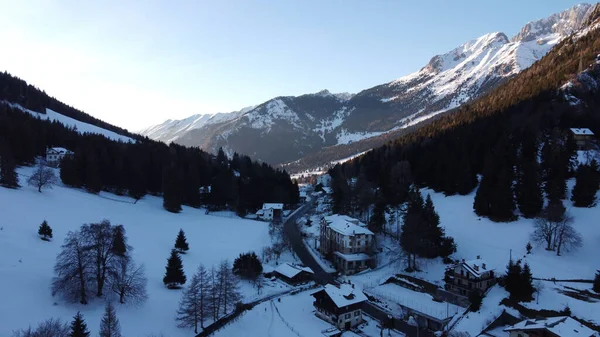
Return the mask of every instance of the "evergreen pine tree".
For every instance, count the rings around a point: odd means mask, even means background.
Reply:
[[[379,202],[377,203],[376,203],[374,208],[373,213],[368,223],[369,229],[375,233],[381,233],[383,229],[386,220],[385,217],[385,205],[383,202]]]
[[[116,312],[114,307],[111,302],[107,302],[104,315],[101,320],[99,336],[102,337],[122,337],[121,333],[119,320],[116,316]]]
[[[505,283],[505,288],[510,295],[510,299],[519,299],[519,284],[521,281],[521,271],[522,269],[520,265],[520,261],[514,262],[510,260],[507,266],[507,271],[506,275],[504,279]]]
[[[522,269],[521,277],[520,282],[519,300],[528,302],[532,300],[535,289],[533,285],[533,280],[531,271],[529,266],[526,262]]]
[[[543,205],[543,199],[540,174],[536,159],[531,160],[526,160],[521,164],[516,186],[516,197],[519,209],[525,218],[532,218],[536,216],[541,212]]]
[[[182,174],[175,163],[176,162],[172,162],[172,163],[163,168],[162,186],[163,196],[163,207],[168,211],[173,213],[177,213],[181,211],[183,189],[182,186]]]
[[[71,324],[69,336],[67,337],[89,337],[90,333],[87,328],[87,325],[84,320],[83,315],[79,312],[77,312]]]
[[[488,155],[485,161],[485,165],[481,180],[474,199],[473,207],[476,214],[480,216],[488,216],[491,214],[491,210],[492,196],[494,192],[494,170],[495,166],[492,159],[491,155]]]
[[[127,240],[125,234],[125,230],[123,225],[116,225],[113,230],[113,240],[111,249],[112,253],[116,256],[122,257],[126,257],[128,248],[127,245]]]
[[[531,251],[533,247],[532,246],[530,242],[528,242],[526,246],[526,248],[527,254],[531,254]]]
[[[503,165],[498,175],[492,196],[492,200],[489,217],[491,221],[506,222],[516,220],[516,216],[513,214],[516,207],[514,198],[514,194],[512,186],[512,175],[509,167]]]
[[[408,256],[408,271],[412,271],[416,269],[416,255],[422,251],[422,246],[424,222],[424,218],[423,213],[424,203],[419,189],[414,186],[409,191],[406,211],[403,217],[402,231],[400,237],[400,243],[404,251]],[[411,256],[412,258],[412,266],[411,263]]]
[[[180,229],[174,246],[178,253],[183,254],[184,254],[189,250],[189,246],[186,239],[184,231]]]
[[[597,270],[593,283],[593,288],[592,288],[596,293],[600,293],[600,269],[598,272]]]
[[[41,239],[45,241],[49,241],[49,239],[53,237],[52,230],[51,228],[48,224],[46,220],[45,219],[39,227],[38,232],[39,236],[40,234]]]
[[[593,207],[596,203],[596,194],[599,188],[598,171],[598,165],[594,159],[590,165],[580,165],[577,171],[576,178],[576,183],[573,189],[571,199],[573,202],[575,207]]]
[[[470,309],[472,312],[476,312],[480,309],[482,302],[483,298],[481,294],[477,290],[473,290],[469,292],[469,296],[468,297],[470,304],[471,304]]]
[[[186,277],[183,268],[182,261],[177,251],[173,249],[167,263],[165,275],[163,279],[163,283],[170,289],[177,289],[186,282]]]
[[[440,251],[445,233],[444,229],[440,225],[440,220],[430,195],[428,195],[425,202],[423,210],[423,219],[425,227],[423,230],[423,244],[419,255],[428,258],[432,258],[440,256]]]
[[[5,149],[0,154],[0,186],[8,188],[16,188],[20,187],[18,183],[18,177],[15,170],[16,168],[15,162],[9,150]]]

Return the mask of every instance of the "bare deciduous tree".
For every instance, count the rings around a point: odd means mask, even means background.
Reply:
[[[86,248],[90,253],[91,262],[94,272],[94,280],[96,284],[96,296],[102,297],[104,288],[114,254],[112,249],[113,243],[113,231],[110,222],[107,220],[103,220],[102,222],[83,225],[81,229],[82,237],[86,244]]]
[[[33,174],[29,177],[28,182],[29,185],[38,188],[38,192],[42,193],[42,189],[51,189],[57,180],[56,176],[53,170],[45,166],[45,164],[41,161],[40,161],[36,170]]]
[[[34,330],[30,327],[22,330],[14,331],[11,336],[14,337],[68,337],[70,329],[68,324],[63,322],[59,319],[50,318],[38,324],[38,325]]]
[[[69,302],[79,302],[83,304],[87,304],[88,291],[87,283],[90,276],[89,253],[81,239],[80,232],[68,232],[62,247],[62,250],[57,257],[56,263],[54,267],[55,276],[52,283],[52,294],[60,294]]]
[[[201,328],[204,328],[203,322],[209,316],[209,294],[210,290],[209,275],[203,265],[199,265],[197,272],[193,276],[189,286],[183,293],[180,301],[176,319],[178,322],[178,327],[193,327],[195,332],[198,333],[198,325],[200,324]]]
[[[145,269],[143,265],[137,266],[134,261],[127,257],[119,257],[116,258],[109,275],[108,282],[111,289],[119,298],[119,303],[123,304],[127,301],[136,304],[144,302],[148,297],[146,289],[147,281],[145,274]]]
[[[567,252],[582,246],[582,239],[580,234],[574,229],[572,225],[574,221],[572,217],[567,214],[558,225],[556,230],[555,239],[556,253],[559,257],[561,253],[561,249],[563,249]]]
[[[561,201],[556,202],[551,202],[541,213],[534,223],[534,231],[531,235],[531,240],[539,244],[546,244],[546,250],[554,250],[555,236],[559,224],[563,221],[566,216],[565,209]]]

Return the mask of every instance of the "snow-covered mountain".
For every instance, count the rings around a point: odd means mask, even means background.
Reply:
[[[225,114],[218,119],[193,116],[182,121],[168,121],[160,125],[146,129],[141,133],[151,138],[200,147],[213,152],[221,146],[228,151],[244,153],[273,164],[287,163],[318,152],[324,148],[357,142],[410,126],[456,107],[479,96],[530,66],[545,55],[555,44],[579,28],[593,9],[592,5],[582,4],[540,20],[527,23],[516,36],[510,39],[503,33],[498,32],[487,34],[467,42],[445,54],[434,56],[427,65],[418,71],[388,83],[364,90],[354,95],[346,94],[333,94],[326,90],[317,93],[291,97],[277,97],[244,112]]]

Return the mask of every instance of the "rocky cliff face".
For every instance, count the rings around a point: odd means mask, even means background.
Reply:
[[[516,36],[510,39],[503,33],[491,33],[467,42],[445,54],[435,56],[421,70],[391,82],[367,89],[354,95],[348,94],[333,94],[325,90],[317,93],[293,97],[278,97],[247,110],[204,120],[202,116],[193,116],[183,121],[169,121],[141,132],[152,138],[200,147],[215,152],[220,146],[230,153],[235,152],[244,153],[273,164],[281,164],[294,161],[308,155],[314,155],[326,147],[332,154],[331,147],[346,146],[351,143],[368,141],[403,129],[443,113],[479,96],[525,69],[541,58],[558,42],[579,28],[593,10],[592,6],[583,4],[543,19],[526,24]]]

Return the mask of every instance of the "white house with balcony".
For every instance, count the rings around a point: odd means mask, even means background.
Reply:
[[[75,154],[71,151],[65,148],[59,147],[48,147],[46,153],[46,162],[49,166],[53,166],[58,167],[63,158],[74,155]]]
[[[346,275],[356,273],[369,268],[375,267],[375,261],[373,252],[374,238],[374,234],[367,228],[365,224],[356,219],[343,215],[334,215],[323,217],[320,224],[320,252],[335,265],[340,272]]]

